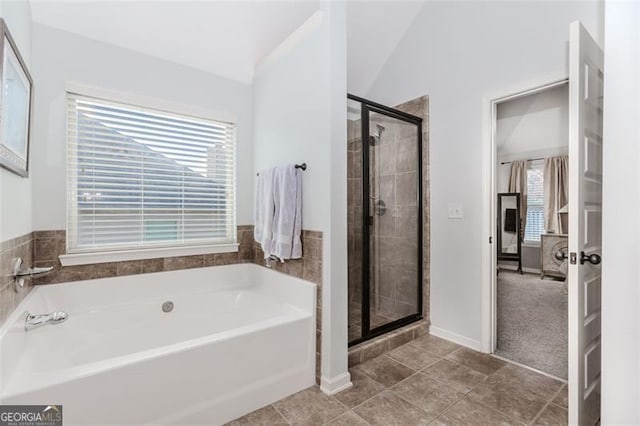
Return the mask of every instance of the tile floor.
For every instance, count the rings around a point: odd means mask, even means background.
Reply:
[[[430,335],[426,335],[377,358],[365,362],[351,369],[353,387],[333,396],[326,396],[315,386],[297,393],[231,422],[234,425],[285,425],[289,424],[328,425],[512,425],[567,425],[567,388],[562,382]]]

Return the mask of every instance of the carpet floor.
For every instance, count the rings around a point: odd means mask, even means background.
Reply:
[[[564,289],[564,282],[547,279],[541,280],[538,275],[505,271],[500,271],[497,283],[497,355],[561,378],[567,379],[567,347],[568,343],[567,304],[567,295]]]

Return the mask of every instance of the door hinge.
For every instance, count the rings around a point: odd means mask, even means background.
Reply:
[[[571,252],[570,255],[570,264],[575,265],[577,262],[577,254],[575,252]]]
[[[489,239],[489,244],[492,244],[492,236],[490,236]]]

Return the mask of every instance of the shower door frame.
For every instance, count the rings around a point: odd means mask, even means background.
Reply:
[[[423,197],[423,161],[422,118],[404,112],[366,99],[352,94],[347,94],[347,98],[360,103],[361,111],[362,176],[362,266],[361,337],[348,342],[349,347],[353,346],[422,319],[423,315]],[[369,112],[381,114],[398,120],[416,125],[417,133],[417,195],[417,215],[418,219],[417,228],[418,243],[417,252],[417,312],[404,317],[371,329],[370,324],[370,306],[371,266],[370,231],[370,202],[369,137]]]

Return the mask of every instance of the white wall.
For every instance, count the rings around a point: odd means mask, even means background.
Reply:
[[[32,177],[23,178],[0,167],[0,217],[0,242],[32,232],[31,196],[32,188]],[[21,55],[26,63],[33,77],[33,68],[31,58],[31,32],[32,24],[30,3],[26,0],[21,1],[0,1],[0,15],[5,21],[17,45]],[[31,134],[31,149],[33,150],[34,138]],[[31,161],[30,168],[35,167]]]
[[[602,390],[601,419],[603,425],[639,425],[640,421],[640,270],[638,263],[640,252],[640,137],[640,7],[639,2],[611,1],[607,0],[605,10],[606,26],[605,39],[604,124],[603,155],[603,215],[602,286]]]
[[[391,106],[427,93],[430,97],[431,236],[431,318],[433,326],[465,344],[480,348],[481,320],[482,245],[487,243],[489,235],[483,235],[483,153],[483,106],[487,96],[500,97],[543,81],[552,82],[568,75],[567,47],[570,22],[580,19],[597,40],[602,40],[602,4],[597,2],[426,2],[418,15],[380,73],[366,97]],[[463,204],[465,220],[447,220],[447,204]],[[460,259],[464,259],[464,268],[460,267]]]
[[[499,157],[508,157],[515,156],[532,151],[553,151],[558,148],[566,148],[568,144],[568,83],[539,92],[500,103],[497,106],[497,126],[496,137],[497,153]],[[522,159],[527,157],[518,157]]]
[[[237,125],[237,224],[251,224],[253,219],[252,206],[252,92],[251,86],[215,76],[215,75],[79,36],[39,24],[33,24],[33,72],[35,84],[35,102],[32,150],[33,202],[33,224],[35,230],[66,229],[66,120],[65,81],[73,81],[96,87],[203,109],[235,117]]]
[[[330,192],[327,184],[330,179],[330,128],[327,123],[330,110],[330,81],[328,57],[329,51],[326,33],[326,19],[321,12],[317,12],[281,45],[257,68],[254,80],[254,146],[254,167],[257,172],[274,166],[306,162],[308,166],[302,177],[304,186],[302,224],[303,229],[328,231],[330,224],[329,210]]]
[[[568,154],[568,84],[530,95],[499,103],[496,108],[496,143],[497,155],[496,186],[498,192],[507,192],[510,169],[510,164],[501,164],[501,162],[564,155]]]
[[[328,393],[350,383],[347,367],[347,333],[346,226],[346,32],[344,4],[321,2],[320,9],[257,67],[254,82],[254,167],[256,172],[278,165],[306,162],[309,168],[303,173],[303,201],[302,228],[323,231],[322,336],[322,388]]]

